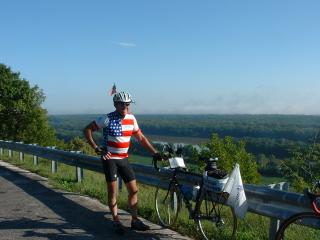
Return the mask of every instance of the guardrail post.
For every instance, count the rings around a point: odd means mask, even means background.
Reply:
[[[8,149],[8,154],[9,158],[12,158],[13,154],[12,150],[10,149]]]
[[[57,161],[53,160],[51,160],[51,171],[52,173],[56,173],[57,171]],[[52,149],[56,149],[55,148],[53,145],[52,147],[48,147],[48,148]]]
[[[56,173],[57,171],[57,161],[52,160],[51,163],[51,171],[52,173]]]
[[[23,152],[19,152],[19,158],[20,162],[23,162],[24,160],[24,153]]]
[[[39,156],[33,155],[33,163],[36,167],[37,166],[39,162],[38,157]]]
[[[77,166],[76,168],[76,172],[77,182],[80,182],[78,183],[82,182],[84,175],[83,168]],[[70,151],[73,152],[77,153],[79,154],[83,152],[79,151]]]
[[[23,162],[24,158],[24,153],[23,152],[19,152],[19,158],[20,162]],[[15,143],[22,144],[23,144],[23,142],[17,142]]]
[[[275,237],[276,233],[279,228],[280,224],[280,220],[275,218],[270,218],[269,238],[269,240],[271,240],[275,239]],[[277,184],[272,184],[268,186],[271,188],[286,191],[288,190],[288,183],[286,182],[281,182]]]
[[[0,147],[0,155],[3,155],[3,149],[4,148]]]
[[[77,183],[78,181],[79,183],[82,182],[84,174],[83,173],[83,168],[77,167],[76,168]]]
[[[33,165],[36,166],[38,165],[38,156],[34,155],[33,156]],[[38,144],[28,144],[32,146],[36,146]]]

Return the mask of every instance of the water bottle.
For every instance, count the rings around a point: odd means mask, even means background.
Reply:
[[[189,187],[185,185],[181,185],[180,188],[180,190],[186,200],[191,200],[193,197],[193,192],[192,188]]]

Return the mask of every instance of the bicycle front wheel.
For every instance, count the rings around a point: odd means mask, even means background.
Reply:
[[[168,181],[168,187],[167,189],[163,189],[159,186],[164,184],[162,182],[158,184],[155,195],[155,206],[158,219],[161,225],[162,225],[166,227],[172,226],[176,221],[181,207],[181,196],[178,188],[174,183],[170,184]]]
[[[224,239],[234,239],[236,231],[237,225],[237,219],[232,208],[219,202],[225,202],[223,201],[214,201],[214,199],[218,199],[223,197],[223,195],[214,193],[206,192],[202,198],[201,196],[200,202],[200,206],[198,211],[195,216],[196,221],[200,231],[204,238],[204,239],[208,240],[215,239],[213,240]]]
[[[320,239],[320,216],[315,213],[311,212],[305,212],[303,213],[295,214],[283,222],[280,227],[276,235],[276,240],[303,240],[316,239]],[[311,226],[306,226],[306,225],[310,225]]]

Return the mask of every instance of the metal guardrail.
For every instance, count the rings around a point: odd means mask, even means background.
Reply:
[[[253,213],[271,218],[269,233],[269,239],[273,239],[276,231],[279,225],[279,220],[283,220],[296,213],[302,212],[311,211],[310,203],[306,196],[299,194],[281,190],[283,189],[287,189],[287,184],[281,183],[276,185],[262,186],[249,184],[245,184],[244,187],[248,203],[248,211]],[[52,164],[51,163],[52,172],[57,172],[57,162],[61,162],[76,167],[76,171],[79,183],[83,177],[83,169],[86,169],[102,173],[101,160],[97,157],[85,155],[78,152],[71,152],[54,149],[53,147],[41,147],[34,144],[26,144],[0,140],[0,156],[4,153],[2,149],[8,149],[8,155],[11,156],[13,150],[19,153],[20,160],[22,160],[24,154],[28,154],[33,155],[34,165],[38,162],[39,157],[51,160]],[[154,186],[157,186],[161,178],[168,178],[170,175],[170,171],[164,171],[156,172],[153,166],[147,166],[139,164],[132,164],[134,170],[138,181],[141,183]],[[197,182],[201,182],[201,176],[184,172],[178,173],[179,180],[186,185],[192,186]]]

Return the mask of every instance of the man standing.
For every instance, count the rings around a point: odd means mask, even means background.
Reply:
[[[147,138],[142,133],[134,116],[129,113],[129,107],[132,100],[131,95],[126,92],[119,92],[114,95],[113,100],[115,111],[103,116],[99,117],[86,126],[84,130],[84,134],[88,142],[95,150],[97,154],[101,155],[101,158],[107,184],[108,194],[108,204],[112,214],[113,220],[113,224],[115,232],[120,234],[124,233],[124,228],[120,221],[117,210],[117,179],[118,175],[121,176],[124,181],[128,191],[128,204],[132,215],[131,228],[135,230],[145,231],[149,229],[149,226],[145,225],[137,216],[137,205],[138,199],[137,195],[138,191],[134,172],[128,161],[128,152],[131,136],[133,136],[155,157],[159,155]],[[93,138],[92,132],[100,129],[103,129],[104,145],[103,150],[98,146]]]

